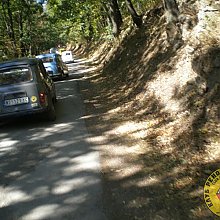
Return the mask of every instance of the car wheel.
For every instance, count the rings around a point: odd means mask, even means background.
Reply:
[[[55,102],[56,104],[58,100],[57,101],[57,96],[55,88],[53,88],[52,92],[53,94],[52,101],[55,106]]]
[[[53,98],[50,98],[50,102],[48,108],[48,109],[45,114],[46,115],[44,115],[46,120],[49,121],[55,121],[56,119],[56,113],[54,103],[52,99]]]
[[[56,113],[55,108],[53,103],[52,103],[49,109],[46,114],[46,117],[48,121],[55,121],[56,119]]]
[[[57,103],[58,100],[57,99],[56,93],[53,100],[54,105],[56,103]]]

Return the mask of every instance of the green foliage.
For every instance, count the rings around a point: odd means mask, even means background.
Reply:
[[[100,27],[102,23],[103,17],[102,10],[103,12],[101,1],[93,1],[89,0],[85,1],[80,0],[76,1],[70,0],[69,1],[65,0],[53,0],[49,1],[48,8],[48,13],[51,18],[55,19],[60,29],[64,32],[62,36],[68,39],[73,42],[85,41],[89,41],[99,36],[100,32],[98,31],[102,31],[102,27]]]
[[[49,0],[48,2],[46,11],[43,11],[42,6],[38,4],[33,0],[5,0],[0,2],[0,59],[23,56],[31,56],[40,53],[58,45],[65,46],[68,42],[77,43],[88,42],[102,38],[108,39],[112,39],[109,20],[108,9],[109,0]],[[148,8],[158,4],[161,0],[134,0],[132,1],[139,14],[143,14]],[[123,17],[124,18],[128,16],[128,12],[124,1],[118,1],[119,7]]]

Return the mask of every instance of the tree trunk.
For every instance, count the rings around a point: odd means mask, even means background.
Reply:
[[[172,44],[174,44],[182,42],[182,33],[181,26],[179,22],[180,11],[179,10],[176,0],[163,0],[165,12],[166,21],[166,25],[167,41]]]
[[[115,37],[117,37],[120,33],[120,28],[123,22],[122,20],[122,16],[119,8],[117,0],[110,0],[108,5],[109,11],[108,9],[109,13],[110,20],[112,24],[112,32]]]
[[[139,16],[134,8],[133,4],[132,4],[131,0],[126,0],[125,3],[126,1],[126,5],[128,9],[128,10],[132,17],[132,19],[135,25],[139,28],[142,26],[142,16]]]
[[[18,19],[19,19],[18,23],[19,25],[20,45],[21,56],[26,56],[26,50],[23,40],[24,33],[23,26],[23,14],[22,10],[19,14]]]

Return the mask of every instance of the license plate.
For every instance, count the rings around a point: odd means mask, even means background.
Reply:
[[[7,106],[12,106],[22,104],[28,103],[29,102],[29,98],[27,97],[23,97],[19,98],[7,100],[4,101],[4,105]]]

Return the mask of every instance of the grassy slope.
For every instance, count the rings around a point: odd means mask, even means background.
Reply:
[[[103,46],[96,51],[92,65],[100,65],[96,72],[88,76],[85,83],[81,85],[87,109],[87,125],[100,146],[101,152],[104,187],[105,209],[111,219],[213,219],[216,217],[207,209],[203,199],[203,186],[209,174],[220,166],[219,137],[220,127],[218,122],[219,114],[219,100],[220,88],[218,83],[213,83],[213,77],[205,74],[201,65],[219,54],[219,49],[215,47],[198,47],[193,52],[187,43],[177,50],[167,45],[164,36],[164,23],[152,16],[148,18],[144,28],[140,30],[134,28],[127,31],[119,41],[101,45]]]

